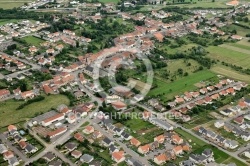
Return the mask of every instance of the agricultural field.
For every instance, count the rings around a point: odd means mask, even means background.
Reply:
[[[210,1],[206,1],[192,0],[190,4],[171,4],[170,6],[186,7],[187,8],[201,7],[202,8],[228,8],[230,7],[225,4],[231,0],[215,0],[215,2]],[[174,2],[171,0],[167,0],[167,4],[168,2],[170,3]]]
[[[222,30],[229,31],[236,30],[237,31],[237,35],[239,35],[243,37],[247,36],[245,35],[250,31],[247,29],[234,24],[231,24],[231,25],[223,27]]]
[[[0,8],[7,9],[17,8],[20,7],[26,3],[32,2],[32,0],[14,0],[10,1],[6,0],[0,0]]]
[[[221,65],[216,65],[214,66],[210,69],[211,71],[220,75],[223,75],[229,78],[231,78],[237,80],[242,80],[240,81],[248,82],[249,84],[250,80],[250,76],[249,75],[243,74],[234,70],[229,67],[228,67]]]
[[[21,38],[29,44],[29,45],[40,46],[40,42],[41,43],[45,41],[41,39],[33,36],[27,36],[23,38]]]
[[[193,153],[199,154],[203,153],[201,152],[207,148],[209,148],[213,151],[215,160],[218,163],[228,164],[229,163],[234,163],[238,166],[238,165],[243,166],[247,166],[247,165],[236,159],[230,156],[224,152],[220,150],[216,147],[212,145],[210,145],[196,137],[188,133],[181,129],[178,128],[174,130],[178,133],[179,133],[182,138],[186,138],[187,141],[192,145],[192,149]]]
[[[9,100],[1,102],[0,103],[1,107],[0,114],[0,120],[1,118],[0,124],[0,128],[4,127],[10,124],[17,123],[21,121],[23,121],[33,117],[37,114],[41,113],[42,112],[46,112],[50,110],[51,108],[55,108],[60,104],[64,104],[68,105],[69,104],[69,100],[66,96],[62,95],[52,95],[50,96],[43,96],[46,98],[43,100],[38,102],[32,103],[26,106],[22,109],[18,110],[16,110],[21,104],[25,103],[25,101],[21,101]]]
[[[244,68],[249,68],[250,66],[249,59],[250,61],[250,51],[249,54],[244,53],[230,49],[221,47],[213,46],[211,46],[206,49],[209,51],[208,57],[212,58],[213,59],[219,60],[219,61],[228,63],[243,67]],[[243,49],[246,51],[249,51],[247,50]]]
[[[183,77],[173,82],[169,83],[167,83],[164,81],[157,79],[154,80],[154,84],[158,85],[157,86],[157,87],[153,89],[149,92],[148,96],[160,96],[160,99],[164,101],[172,99],[175,95],[182,94],[183,92],[197,89],[198,88],[194,85],[197,83],[211,79],[216,77],[216,75],[212,72],[208,70],[204,70],[188,75],[190,76]]]

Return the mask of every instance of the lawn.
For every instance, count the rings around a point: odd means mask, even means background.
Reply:
[[[23,38],[21,38],[29,44],[29,45],[40,46],[40,43],[44,42],[44,40],[38,38],[33,36],[27,36]]]
[[[186,91],[193,90],[197,89],[196,88],[194,84],[203,81],[208,80],[214,77],[216,75],[208,70],[204,70],[199,72],[198,72],[188,75],[190,76],[183,77],[179,79],[176,81],[169,83],[167,83],[158,79],[155,79],[154,82],[155,83],[157,84],[157,87],[151,90],[148,95],[149,96],[156,95],[154,96],[160,95],[160,96],[162,100],[171,99],[176,95],[181,94]]]
[[[247,54],[236,51],[221,47],[211,46],[206,49],[210,52],[209,53],[208,56],[213,59],[220,60],[222,63],[223,61],[229,63],[246,68],[249,68],[250,66],[249,59],[250,61],[250,54]]]
[[[67,105],[69,104],[69,100],[66,96],[62,95],[51,95],[49,96],[45,96],[45,98],[44,100],[39,102],[33,103],[24,107],[23,109],[17,110],[15,109],[20,105],[22,104],[26,101],[21,101],[9,100],[2,102],[0,102],[1,107],[0,114],[0,120],[1,118],[0,124],[0,128],[4,127],[10,124],[18,123],[18,122],[26,120],[30,118],[34,117],[35,114],[48,111],[52,108],[56,108],[57,106],[61,104],[65,104]]]
[[[178,128],[174,130],[182,136],[182,138],[186,138],[186,140],[192,140],[192,144],[191,142],[192,148],[192,153],[199,154],[201,154],[206,148],[210,148],[213,151],[215,160],[218,163],[225,163],[223,164],[230,163],[234,163],[238,166],[247,166],[247,165],[236,159],[230,156],[224,152],[218,149],[218,148],[208,144],[194,136],[186,132],[181,129]]]
[[[138,119],[136,118],[132,118],[134,119],[126,120],[128,121],[124,122],[124,125],[131,129],[132,130],[137,132],[137,131],[145,129],[154,127],[154,125],[152,125],[152,124],[148,122],[138,118]]]

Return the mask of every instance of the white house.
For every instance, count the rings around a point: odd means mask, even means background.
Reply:
[[[215,122],[214,125],[216,128],[220,128],[224,126],[224,121],[223,120],[219,120]]]

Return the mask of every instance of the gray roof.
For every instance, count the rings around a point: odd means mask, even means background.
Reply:
[[[5,145],[4,144],[0,144],[0,152],[1,154],[5,152],[6,150],[7,152],[7,149]]]
[[[49,166],[61,166],[62,165],[62,161],[60,160],[55,160],[51,162],[50,161]]]
[[[85,154],[81,156],[80,161],[83,162],[89,163],[90,162],[94,159],[94,157],[88,154]]]
[[[154,118],[150,118],[150,121],[154,122],[154,123],[163,128],[167,130],[171,130],[169,129],[173,127],[173,126],[166,122],[159,119]]]
[[[91,161],[89,164],[89,166],[101,166],[101,162],[99,161],[93,160],[95,161]]]
[[[142,166],[144,165],[137,160],[133,158],[130,158],[125,161],[132,166]]]
[[[194,166],[196,164],[192,161],[190,160],[186,160],[182,162],[182,165],[185,166]]]
[[[70,150],[72,150],[76,148],[77,147],[76,143],[72,142],[69,142],[65,144],[65,147]]]
[[[205,149],[202,153],[202,155],[209,156],[211,156],[213,153],[214,152],[210,149]]]
[[[50,161],[56,157],[52,152],[49,152],[47,153],[42,157],[49,160]]]
[[[29,153],[30,152],[34,149],[36,148],[32,145],[30,144],[26,144],[28,145],[25,147],[25,151],[26,149]]]
[[[105,144],[109,145],[109,144],[113,142],[107,137],[106,137],[102,140]]]
[[[112,152],[114,152],[117,148],[117,146],[116,148],[113,144],[109,146],[109,150]]]
[[[10,165],[14,165],[15,163],[19,163],[19,162],[15,156],[11,158],[8,160],[8,161]]]

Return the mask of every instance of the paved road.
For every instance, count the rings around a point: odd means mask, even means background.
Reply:
[[[127,154],[131,155],[132,157],[137,159],[138,160],[142,163],[147,165],[147,166],[151,165],[148,161],[146,157],[144,157],[140,156],[140,155],[129,148],[123,143],[118,139],[120,138],[114,138],[112,134],[108,133],[102,128],[98,125],[94,123],[91,124],[94,126],[95,130],[96,129],[102,133],[105,137],[107,137],[114,142],[116,142],[126,153]]]
[[[21,58],[6,54],[2,52],[0,52],[0,54],[3,54],[8,56],[19,61],[25,63],[23,64],[27,64],[31,66],[31,68],[19,71],[6,75],[4,75],[12,78],[18,77],[17,76],[18,74],[22,74],[30,70],[31,69],[37,70],[42,69],[40,68],[42,67],[37,64],[32,63],[28,61],[25,59],[21,59]]]
[[[237,159],[247,164],[249,164],[246,161],[238,156],[238,152],[230,152],[226,150],[225,150],[213,143],[209,141],[202,137],[200,137],[193,132],[189,129],[184,128],[180,125],[173,121],[166,118],[164,119],[170,124],[176,128],[180,128],[186,132],[203,141],[209,144],[211,144],[217,147],[217,148],[231,156],[232,156]],[[156,112],[149,108],[143,105],[137,103],[136,105],[143,108],[148,111],[149,111],[154,114],[156,113]],[[235,83],[233,84],[226,87],[226,88],[236,85],[240,84],[239,83]],[[249,147],[242,148],[241,152],[246,149],[250,148],[250,144]],[[184,104],[179,106],[180,108],[188,104],[186,104],[186,103]],[[215,93],[208,94],[206,95],[210,95],[216,93],[219,93],[217,92],[213,92]],[[223,89],[225,89],[224,87]],[[204,97],[206,97],[205,95]]]
[[[12,150],[13,150],[15,154],[25,162],[29,161],[29,159],[21,152],[14,146],[11,144],[9,140],[7,140],[5,135],[4,134],[0,134],[0,138],[3,142],[5,144]]]

